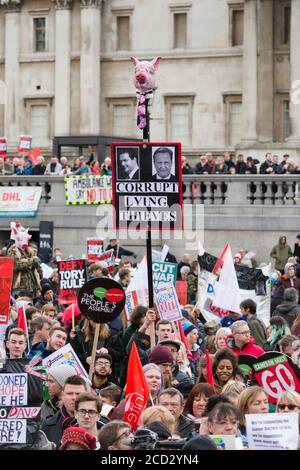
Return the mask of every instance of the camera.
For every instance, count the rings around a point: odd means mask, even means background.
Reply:
[[[145,428],[141,428],[137,430],[133,439],[133,442],[135,450],[151,450],[163,448],[164,449],[182,449],[187,440],[188,439],[175,439],[159,440],[158,434],[151,430]]]

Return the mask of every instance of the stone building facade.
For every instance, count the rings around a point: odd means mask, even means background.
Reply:
[[[300,0],[0,0],[0,134],[5,135],[11,148],[16,147],[20,133],[33,134],[33,144],[50,150],[53,136],[76,135],[123,135],[127,137],[141,137],[135,122],[135,90],[133,84],[133,67],[129,59],[131,55],[147,60],[160,55],[162,59],[157,75],[157,87],[152,108],[151,139],[158,141],[181,141],[185,152],[191,156],[203,151],[243,150],[246,154],[262,159],[268,149],[280,155],[286,152],[299,159],[300,152]]]

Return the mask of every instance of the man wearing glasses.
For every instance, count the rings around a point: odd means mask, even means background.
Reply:
[[[101,354],[97,354],[96,357],[94,367],[94,371],[92,379],[92,387],[94,391],[98,394],[102,389],[115,384],[109,381],[109,378],[112,372],[112,357],[108,354],[103,353]]]
[[[255,344],[253,338],[250,334],[250,330],[248,325],[246,321],[241,320],[233,323],[231,327],[232,334],[227,337],[226,340],[227,348],[231,351],[238,356],[241,354],[246,354],[258,357],[264,353],[264,350],[259,346]]]
[[[98,436],[99,441],[101,445],[101,450],[134,450],[133,438],[134,436],[132,429],[128,423],[119,420],[115,420],[109,423],[108,423],[100,429]]]
[[[82,393],[76,398],[75,405],[75,417],[77,421],[79,427],[84,429],[95,437],[97,441],[96,450],[100,449],[100,445],[98,441],[98,428],[97,423],[100,418],[100,414],[102,406],[100,399],[92,393]]]

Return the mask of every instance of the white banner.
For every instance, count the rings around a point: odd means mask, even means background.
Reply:
[[[246,427],[249,446],[249,450],[297,450],[299,433],[298,426],[298,413],[269,413],[265,414],[252,414],[246,415]]]
[[[45,366],[49,369],[50,367],[55,366],[62,364],[66,364],[70,365],[75,368],[77,374],[81,376],[88,377],[87,373],[75,352],[70,344],[66,344],[66,345],[53,353],[43,360],[43,366]]]
[[[84,176],[71,175],[64,178],[65,184],[66,205],[70,204],[74,205],[79,204],[110,204],[112,199],[111,177],[109,176],[90,175]]]
[[[11,187],[5,186],[7,187],[0,187],[0,217],[33,217],[37,215],[38,207],[42,192],[42,188],[35,186],[28,187],[10,186]]]

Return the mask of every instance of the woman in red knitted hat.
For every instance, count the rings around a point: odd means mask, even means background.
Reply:
[[[77,427],[68,427],[62,437],[60,450],[96,450],[96,438],[86,431],[85,429]]]

